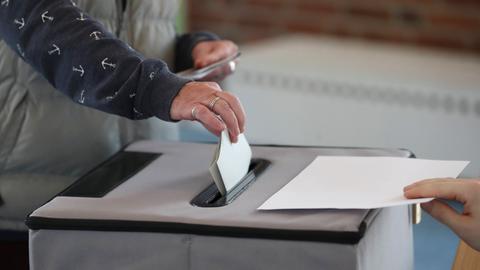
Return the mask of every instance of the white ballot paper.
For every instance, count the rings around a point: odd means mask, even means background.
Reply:
[[[386,207],[425,202],[432,200],[432,198],[413,199],[406,199],[403,195],[403,187],[423,179],[443,177],[457,177],[468,164],[468,161],[444,161],[386,157],[362,157],[318,156],[315,160],[286,185],[271,197],[257,209],[263,210],[286,209],[324,209],[328,208],[339,209],[365,209]]]
[[[210,172],[221,194],[224,195],[237,185],[246,174],[248,171],[252,154],[249,144],[243,134],[239,134],[237,143],[232,143],[229,138],[228,131],[224,130],[221,135],[220,140],[215,153],[214,158],[210,166]]]

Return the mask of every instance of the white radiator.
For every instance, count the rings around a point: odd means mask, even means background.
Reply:
[[[250,143],[307,145],[391,147],[411,149],[419,158],[472,160],[463,176],[480,176],[480,57],[473,55],[460,55],[413,48],[338,39],[316,38],[305,36],[289,36],[247,46],[241,48],[243,53],[236,75],[227,80],[224,88],[239,96],[247,112],[247,135]]]

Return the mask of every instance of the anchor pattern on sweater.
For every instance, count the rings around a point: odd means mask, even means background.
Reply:
[[[118,40],[99,23],[78,7],[77,0],[55,0],[49,1],[39,0],[37,5],[15,0],[0,0],[0,6],[1,20],[4,25],[11,25],[7,32],[12,38],[12,47],[20,57],[39,70],[51,82],[62,91],[67,93],[75,101],[102,110],[131,118],[143,118],[162,113],[162,117],[168,119],[168,115],[145,106],[149,106],[147,102],[137,101],[151,95],[143,95],[143,91],[154,91],[152,85],[169,71],[157,62],[146,59],[127,43],[122,43]],[[117,82],[117,78],[127,78],[127,82],[103,97],[98,93],[104,89],[97,89],[97,81],[103,87],[109,87]],[[133,72],[130,62],[142,68],[140,73],[132,74],[128,78],[128,72]],[[76,37],[75,41],[59,32],[59,28]],[[101,51],[96,51],[95,41],[101,41],[99,47]],[[120,108],[120,102],[129,104],[127,108]],[[69,31],[67,25],[74,28],[73,32]],[[166,90],[167,96],[175,91]],[[114,50],[110,50],[108,45],[113,45]],[[83,54],[90,49],[92,54]],[[11,16],[7,17],[3,15],[10,12]],[[34,35],[31,39],[26,35]],[[117,105],[111,105],[114,101]],[[89,59],[80,58],[85,56]]]

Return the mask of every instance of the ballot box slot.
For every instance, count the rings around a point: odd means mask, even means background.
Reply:
[[[195,197],[191,202],[192,205],[200,207],[221,207],[229,204],[242,194],[249,186],[255,182],[258,177],[270,164],[268,160],[259,158],[255,158],[251,160],[248,172],[236,186],[229,192],[223,197],[214,183],[213,183],[206,188]]]

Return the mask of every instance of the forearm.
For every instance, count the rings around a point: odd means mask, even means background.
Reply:
[[[155,116],[165,120],[170,120],[170,108],[172,100],[187,81],[179,78],[170,72],[166,64],[159,60],[147,59],[111,34],[99,23],[89,17],[66,0],[9,1],[1,0],[0,13],[0,36],[26,61],[38,71],[55,87],[77,102],[97,109],[135,119],[140,119]]]

